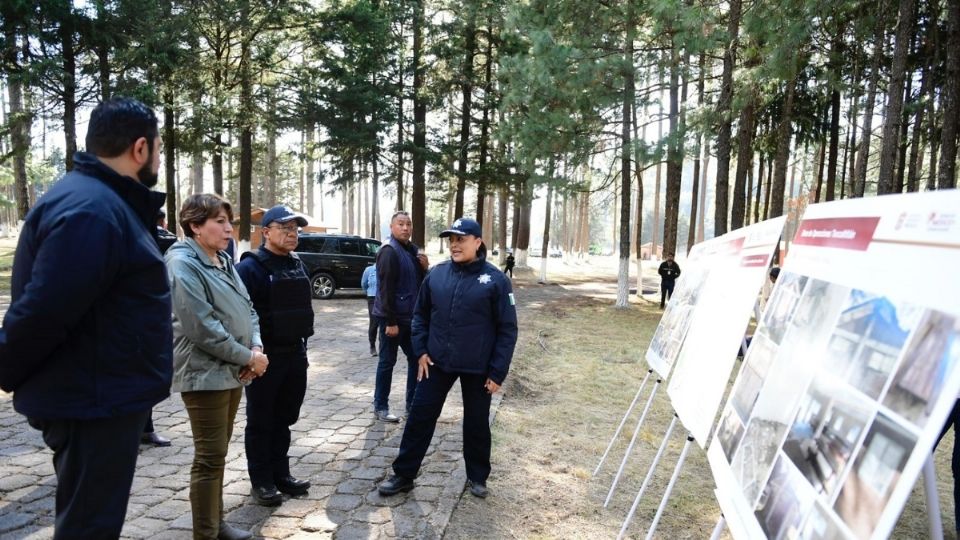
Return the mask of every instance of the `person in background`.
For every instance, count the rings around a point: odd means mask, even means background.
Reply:
[[[51,451],[56,478],[54,539],[120,537],[135,471],[140,438],[153,406],[169,396],[172,368],[171,297],[164,264],[154,236],[156,217],[166,195],[150,190],[157,182],[161,155],[157,119],[153,111],[135,99],[116,97],[100,104],[90,113],[85,151],[74,154],[74,167],[37,201],[26,217],[16,248],[11,283],[11,301],[0,329],[0,388],[13,394],[13,408],[38,430]]]
[[[245,443],[248,471],[252,485],[251,494],[255,502],[264,506],[276,506],[282,503],[282,493],[297,496],[307,494],[311,483],[291,476],[288,453],[291,441],[290,427],[297,422],[306,392],[308,364],[306,350],[307,339],[313,334],[314,316],[309,278],[303,263],[294,252],[299,242],[299,227],[307,226],[307,219],[281,204],[272,208],[264,214],[261,224],[264,242],[257,251],[245,253],[236,268],[248,291],[258,315],[264,351],[270,358],[270,370],[247,387]]]
[[[506,258],[505,262],[504,273],[509,274],[511,279],[513,278],[513,270],[515,266],[515,259],[513,253],[509,252]]]
[[[448,392],[456,381],[460,381],[463,403],[463,451],[470,494],[483,499],[487,496],[486,482],[490,474],[491,437],[489,415],[492,395],[498,391],[507,375],[518,336],[517,316],[511,282],[497,267],[487,262],[480,224],[471,219],[460,218],[439,236],[450,238],[450,260],[437,265],[426,278],[420,290],[412,324],[414,351],[418,358],[418,384],[411,411],[405,427],[398,455],[392,466],[394,474],[378,486],[379,494],[387,496],[411,490],[431,441]]]
[[[378,319],[380,345],[374,397],[374,415],[381,421],[395,423],[400,419],[389,412],[389,398],[398,349],[402,349],[407,358],[408,365],[405,401],[408,412],[413,401],[416,384],[417,364],[410,340],[410,326],[418,291],[429,266],[429,261],[410,240],[413,227],[412,220],[406,211],[398,211],[392,216],[390,224],[391,236],[389,241],[380,248],[376,259],[377,277],[377,293],[374,305],[374,314]]]
[[[225,461],[244,384],[266,373],[269,361],[262,351],[258,317],[244,285],[234,266],[233,260],[224,252],[231,234],[232,206],[216,194],[195,194],[185,200],[178,216],[186,238],[172,246],[165,255],[173,301],[174,369],[173,390],[181,393],[189,418],[194,440],[194,459],[191,467],[190,496],[194,539],[243,540],[253,538],[251,533],[228,525],[223,520],[223,484]]]
[[[366,291],[369,324],[368,327],[368,338],[371,356],[377,356],[378,352],[376,347],[376,343],[378,331],[378,324],[377,319],[374,315],[373,310],[377,290],[376,265],[372,264],[364,270],[361,281],[361,287]]]
[[[665,261],[661,263],[658,269],[658,273],[661,277],[661,297],[660,308],[663,309],[667,300],[671,297],[675,286],[675,281],[681,272],[679,265],[675,262],[673,253],[668,253]]]
[[[179,239],[172,233],[166,229],[166,214],[161,208],[158,212],[156,223],[156,241],[161,254],[165,254],[167,250]],[[141,443],[158,447],[166,447],[172,445],[170,440],[156,433],[154,424],[152,418],[152,409],[141,437]]]

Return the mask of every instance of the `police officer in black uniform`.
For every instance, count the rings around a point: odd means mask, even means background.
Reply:
[[[281,492],[293,496],[306,494],[310,486],[309,481],[297,479],[290,474],[288,453],[291,440],[290,427],[297,421],[305,394],[307,378],[306,340],[313,332],[313,313],[309,279],[303,263],[293,252],[298,243],[298,228],[307,225],[306,219],[285,206],[276,206],[265,213],[262,221],[263,245],[256,251],[245,253],[236,268],[249,293],[259,317],[264,350],[270,359],[270,370],[246,387],[246,412],[245,447],[252,489],[251,494],[256,504],[275,507],[283,501]]]
[[[673,253],[667,253],[667,259],[658,267],[658,273],[661,277],[661,297],[660,308],[663,309],[667,300],[672,297],[675,285],[675,281],[681,272],[679,265],[675,262]]]

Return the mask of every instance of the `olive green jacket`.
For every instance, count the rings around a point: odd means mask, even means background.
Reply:
[[[235,269],[232,259],[224,252],[217,253],[224,267],[219,268],[212,264],[203,249],[190,237],[170,247],[165,256],[172,295],[173,312],[174,366],[172,390],[178,392],[224,390],[240,387],[239,372],[252,358],[252,346],[262,347],[258,318],[246,289]]]

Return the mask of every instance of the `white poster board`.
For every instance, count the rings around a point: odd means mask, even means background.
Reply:
[[[694,312],[668,387],[668,393],[675,410],[684,425],[699,444],[705,447],[730,377],[730,371],[734,364],[761,288],[767,277],[771,259],[780,238],[785,218],[779,217],[734,231],[705,243],[704,249],[710,254],[709,272],[700,287],[698,307]]]
[[[704,248],[710,242],[704,242],[694,246],[689,253],[670,299],[645,355],[647,363],[664,379],[668,377],[685,338],[691,320],[699,299],[699,292],[709,268],[709,259],[715,250]]]
[[[808,207],[726,406],[708,455],[717,486],[717,496],[735,538],[886,538],[890,533],[960,391],[960,282],[955,274],[960,266],[960,191],[943,191],[840,201]]]

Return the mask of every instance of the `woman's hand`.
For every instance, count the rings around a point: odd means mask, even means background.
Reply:
[[[267,355],[263,354],[258,348],[253,348],[252,355],[250,360],[246,366],[256,377],[263,376],[267,369],[269,362]]]

